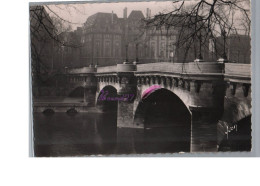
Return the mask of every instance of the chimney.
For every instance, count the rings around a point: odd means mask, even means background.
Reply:
[[[151,18],[151,9],[149,8],[147,8],[147,18]]]
[[[123,18],[126,19],[127,19],[127,8],[125,6],[123,13]]]
[[[147,8],[146,15],[147,18],[150,18],[151,16],[151,9]]]
[[[113,23],[113,10],[112,12],[112,25]]]

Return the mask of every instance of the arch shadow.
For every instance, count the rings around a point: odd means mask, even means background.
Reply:
[[[164,88],[159,88],[144,97],[139,103],[136,110],[134,118],[134,123],[137,125],[141,125],[145,128],[144,133],[145,138],[144,141],[146,143],[145,147],[149,148],[149,152],[181,152],[179,151],[190,152],[191,128],[191,113],[187,107],[179,97],[175,94],[169,90]]]
[[[135,123],[140,122],[140,124],[144,124],[144,128],[162,127],[173,126],[183,126],[184,124],[191,125],[191,112],[179,97],[175,94],[169,90],[164,88],[159,88],[152,92],[148,95],[146,94],[139,103],[135,112],[134,121]]]
[[[80,87],[77,87],[70,92],[68,96],[74,98],[83,98],[84,96],[84,89],[81,85]]]
[[[55,113],[54,109],[49,108],[45,109],[42,113],[48,115],[54,114]]]
[[[110,85],[107,85],[100,91],[98,97],[97,96],[96,107],[99,109],[104,112],[115,113],[117,113],[118,104],[118,100],[115,99],[113,99],[118,97],[117,90],[116,88]]]
[[[102,111],[102,114],[98,117],[97,122],[98,126],[98,130],[104,140],[104,145],[107,150],[115,148],[116,144],[117,134],[117,117],[118,101],[109,99],[107,98],[113,98],[117,96],[117,90],[115,87],[108,85],[103,88],[99,93],[96,103],[96,108],[101,111]]]

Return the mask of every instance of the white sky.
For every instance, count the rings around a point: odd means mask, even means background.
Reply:
[[[109,2],[101,3],[103,2],[95,3],[87,3],[61,4],[52,4],[47,6],[59,16],[65,20],[66,20],[75,24],[71,24],[73,30],[77,28],[78,26],[82,26],[86,21],[88,17],[98,12],[103,12],[112,13],[112,10],[119,17],[123,17],[123,10],[126,6],[127,7],[127,11],[128,17],[132,10],[141,10],[143,13],[145,17],[146,15],[146,9],[149,8],[151,9],[151,16],[158,14],[160,12],[168,12],[173,10],[174,6],[172,1],[159,1],[137,2],[113,2],[107,3]],[[194,3],[194,0],[188,1],[184,5],[189,5],[190,3]],[[250,7],[250,5],[245,3],[244,2],[244,6],[249,7]],[[237,14],[236,18],[238,19],[240,14]],[[51,12],[49,16],[53,16]],[[51,11],[47,9],[45,9],[49,12]]]
[[[129,2],[107,3],[90,3],[78,4],[64,5],[60,4],[56,5],[47,5],[61,17],[64,19],[77,24],[72,24],[72,28],[76,30],[77,26],[81,26],[86,21],[88,17],[98,12],[103,12],[112,13],[112,11],[117,14],[118,17],[123,17],[123,10],[126,6],[127,8],[127,14],[129,15],[132,10],[141,10],[143,13],[145,17],[146,15],[146,9],[149,8],[151,9],[151,15],[155,15],[159,12],[163,12],[172,10],[173,6],[172,1],[167,1],[159,2],[152,1],[150,2]],[[48,8],[47,11],[49,12]]]

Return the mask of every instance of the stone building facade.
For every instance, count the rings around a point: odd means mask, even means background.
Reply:
[[[175,45],[179,33],[178,28],[173,28],[167,29],[163,26],[159,28],[154,27],[149,29],[145,28],[143,20],[151,18],[151,11],[148,7],[146,11],[146,16],[144,16],[143,12],[139,10],[132,10],[128,16],[127,7],[123,11],[123,18],[119,18],[114,12],[108,13],[99,12],[88,17],[83,27],[79,27],[68,35],[72,42],[78,41],[79,48],[66,49],[63,54],[63,64],[69,67],[80,67],[87,66],[91,64],[101,66],[105,66],[114,65],[118,63],[122,63],[125,61],[132,62],[136,61],[140,63],[167,62],[190,62],[197,58],[199,45],[198,43],[194,44],[189,50],[189,52],[185,53],[185,48],[176,47]],[[209,55],[208,45],[202,47],[202,55],[204,60],[208,60]]]
[[[157,29],[149,30],[143,29],[142,24],[142,20],[150,17],[151,10],[147,8],[146,18],[143,14],[142,11],[134,10],[128,16],[127,12],[127,8],[125,8],[123,14],[123,18],[119,18],[115,13],[102,13],[100,12],[93,15],[88,18],[82,29],[82,33],[81,42],[83,46],[81,49],[81,60],[87,65],[92,64],[102,66],[113,65],[125,61],[132,62],[136,61],[142,63],[146,63],[166,61],[178,61],[178,57],[175,46],[173,44],[176,40],[178,32],[175,30],[166,31],[165,29],[155,30]],[[192,60],[194,60],[193,56]]]
[[[226,56],[229,62],[235,63],[239,63],[250,64],[251,62],[251,40],[250,36],[246,35],[234,34],[231,35],[226,37],[225,48],[227,49],[225,50]],[[223,35],[222,37],[218,37],[216,40],[215,46],[211,52],[211,58],[215,59],[220,57],[223,55],[224,51],[224,40]]]
[[[148,28],[144,26],[143,20],[147,20],[151,19],[151,10],[147,8],[145,17],[142,11],[138,10],[132,10],[128,16],[127,7],[123,11],[123,17],[118,17],[114,12],[108,13],[99,12],[88,17],[84,25],[71,32],[65,32],[60,34],[58,40],[63,42],[56,42],[50,38],[44,42],[47,44],[36,45],[43,47],[47,50],[42,57],[43,65],[52,72],[58,71],[62,71],[66,68],[75,68],[87,66],[91,64],[101,66],[105,66],[114,65],[125,61],[142,63],[165,62],[191,62],[199,56],[199,42],[195,42],[187,53],[185,47],[186,46],[178,47],[175,45],[180,33],[178,27],[166,29],[165,26]],[[227,56],[230,61],[240,63],[250,63],[250,40],[248,36],[236,36],[228,36],[226,44]],[[215,40],[219,44],[212,48],[210,42],[205,42],[202,48],[201,55],[204,61],[215,61],[220,58],[223,52],[223,45],[221,45],[223,38],[220,37]],[[32,22],[31,24],[37,24]]]

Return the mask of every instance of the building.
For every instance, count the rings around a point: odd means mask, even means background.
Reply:
[[[226,51],[225,49],[226,56],[229,61],[229,62],[238,63],[243,63],[247,64],[251,63],[251,43],[250,45],[251,40],[250,36],[246,35],[233,34],[231,35],[226,37],[226,41],[225,45]],[[211,56],[213,59],[217,59],[223,56],[224,50],[224,40],[223,36],[217,38],[214,46],[215,46],[211,51]]]
[[[84,23],[81,39],[82,46],[81,51],[81,60],[86,64],[111,65],[123,60],[121,55],[123,31],[122,20],[118,18],[116,14],[112,13],[96,13],[88,18],[85,24]]]
[[[193,45],[186,54],[184,46],[178,48],[175,44],[177,40],[179,32],[179,28],[166,28],[164,25],[159,28],[154,27],[146,29],[143,20],[151,19],[151,10],[147,7],[146,18],[140,10],[132,10],[128,16],[127,7],[123,11],[123,18],[119,18],[114,12],[108,13],[99,12],[88,17],[83,27],[78,27],[74,32],[63,34],[65,41],[69,43],[74,42],[76,47],[69,48],[63,47],[61,56],[58,61],[62,61],[63,66],[72,67],[76,67],[87,66],[91,64],[101,66],[114,65],[125,61],[132,62],[147,63],[167,61],[180,62],[190,62],[198,57],[199,50],[199,46],[198,42]],[[208,60],[208,42],[205,46],[202,47],[202,56],[204,60]]]
[[[75,68],[80,67],[85,65],[82,60],[81,57],[81,49],[82,45],[80,41],[81,39],[82,32],[82,28],[78,27],[77,30],[69,32],[64,32],[59,35],[58,40],[62,42],[58,44],[60,45],[56,47],[55,57],[56,61],[55,67],[60,68],[68,67],[73,68]]]
[[[83,46],[81,50],[81,58],[86,65],[93,64],[97,64],[100,66],[113,65],[117,63],[121,63],[126,60],[130,62],[137,61],[141,63],[157,62],[162,61],[170,61],[172,60],[177,61],[177,55],[171,57],[171,53],[176,55],[176,47],[172,45],[176,40],[178,32],[174,30],[169,31],[152,29],[147,30],[142,27],[142,20],[146,18],[149,19],[151,14],[151,10],[147,8],[146,17],[144,17],[142,11],[134,10],[128,16],[127,11],[127,7],[123,11],[123,18],[119,18],[115,13],[104,13],[100,12],[93,15],[88,18],[82,29],[82,33],[81,42]]]

